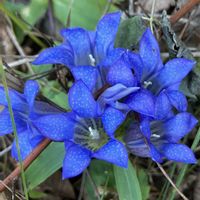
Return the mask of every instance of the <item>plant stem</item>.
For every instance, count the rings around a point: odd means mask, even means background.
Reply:
[[[0,58],[0,73],[2,78],[2,82],[4,87],[6,99],[8,104],[8,108],[11,120],[13,131],[16,142],[17,154],[19,161],[19,172],[21,172],[22,182],[25,196],[26,200],[28,200],[29,199],[28,194],[27,186],[26,185],[26,181],[25,177],[23,164],[22,162],[22,158],[21,156],[19,142],[18,137],[17,130],[15,122],[14,115],[12,108],[11,99],[10,101],[8,87],[5,74],[3,67],[2,61]]]
[[[23,162],[23,168],[24,170],[28,168],[29,166],[48,145],[50,144],[51,140],[47,139],[44,139],[31,153]],[[17,166],[13,172],[3,180],[3,183],[0,182],[0,192],[4,191],[6,189],[5,185],[7,185],[19,176],[20,172],[21,174],[20,166]]]

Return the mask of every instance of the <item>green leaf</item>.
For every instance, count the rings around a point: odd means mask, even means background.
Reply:
[[[44,88],[43,86],[41,90],[44,95],[45,96],[52,101],[61,107],[67,110],[69,110],[68,97],[67,93],[60,90],[60,86],[58,82],[56,81],[48,81],[48,83]]]
[[[22,32],[24,33],[26,32],[32,40],[40,46],[42,47],[46,47],[46,45],[39,39],[35,36],[34,36],[30,30],[30,26],[29,26],[18,17],[12,12],[8,9],[6,7],[3,3],[0,3],[0,11],[1,11],[11,19],[17,26],[19,28],[24,31]],[[17,38],[19,39],[18,36]]]
[[[105,10],[107,7],[109,2],[106,0],[97,1],[91,0],[53,0],[53,4],[55,16],[64,26],[66,26],[69,13],[71,10],[70,21],[70,26],[74,27],[75,26],[84,27],[82,28],[90,29],[94,29],[96,26],[96,24],[101,16],[104,14]],[[116,6],[111,5],[108,11],[109,12],[116,10]]]
[[[41,199],[47,196],[44,192],[41,192],[36,190],[32,190],[30,191],[29,192],[29,197],[32,199]]]
[[[137,172],[139,182],[142,196],[142,200],[146,200],[150,198],[149,197],[150,187],[148,181],[148,176],[144,169],[138,169]]]
[[[130,161],[129,161],[128,165],[128,169],[123,168],[116,166],[114,166],[114,174],[116,182],[116,185],[119,197],[120,200],[142,200],[141,190],[140,187],[137,175],[136,176],[136,172]]]
[[[47,9],[48,5],[48,0],[32,0],[29,4],[22,9],[20,15],[21,13],[22,18],[26,20],[29,24],[34,25],[45,13]]]
[[[142,34],[146,28],[141,17],[137,16],[134,17],[123,21],[122,21],[119,27],[115,43],[116,48],[117,47],[122,47],[130,49],[135,48],[136,48],[137,45],[139,41]]]
[[[25,173],[28,189],[28,190],[32,190],[33,189],[48,178],[50,176],[59,169],[61,168],[64,157],[65,152],[64,143],[52,142],[37,158],[30,166],[26,171]]]

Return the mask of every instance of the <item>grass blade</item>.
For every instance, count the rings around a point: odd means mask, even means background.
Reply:
[[[6,96],[6,97],[8,104],[8,109],[10,114],[12,125],[14,135],[16,142],[17,152],[20,165],[21,174],[23,187],[26,200],[30,199],[29,198],[28,196],[28,192],[27,188],[25,175],[23,166],[22,162],[22,158],[21,156],[19,144],[17,132],[16,126],[14,118],[13,109],[12,111],[11,101],[9,97],[8,84],[7,86],[6,78],[2,63],[2,61],[0,58],[0,74],[4,88]]]
[[[142,200],[142,197],[139,182],[137,177],[136,172],[130,161],[129,161],[128,165],[128,169],[126,169],[116,166],[114,166],[114,173],[116,184],[117,190],[119,195],[119,199],[122,200]]]

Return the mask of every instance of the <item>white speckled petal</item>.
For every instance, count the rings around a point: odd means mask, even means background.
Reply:
[[[127,105],[134,111],[135,111],[141,114],[154,117],[155,113],[154,109],[155,105],[155,98],[152,93],[145,89],[141,89],[137,91],[129,96],[126,100]]]
[[[19,93],[16,91],[12,89],[9,89],[9,96],[11,103],[13,109],[16,110],[24,112],[25,111],[27,107],[25,99],[23,95],[24,94]],[[4,87],[0,86],[0,105],[8,106],[8,105],[5,92]]]
[[[143,64],[142,68],[143,72],[142,77],[143,75],[143,80],[146,80],[152,73],[157,71],[159,69],[157,69],[160,59],[160,51],[157,40],[156,39],[149,28],[147,28],[145,32],[143,34],[140,41],[139,46],[139,53],[142,59]]]
[[[80,66],[72,68],[72,73],[76,81],[81,80],[82,80],[87,87],[92,91],[92,90],[95,86],[97,79],[97,72],[98,74],[97,68],[96,68],[92,66]]]
[[[171,91],[167,91],[166,93],[171,103],[177,110],[181,112],[185,112],[187,109],[187,104],[188,106],[187,100],[184,94],[177,90],[169,90]]]
[[[107,76],[107,82],[112,85],[114,85],[120,83],[128,87],[134,86],[136,85],[136,81],[131,69],[130,68],[126,62],[122,59],[120,59],[112,65],[109,70]]]
[[[151,86],[159,88],[158,90],[160,90],[168,87],[177,83],[180,83],[185,76],[191,71],[195,64],[195,62],[191,60],[189,60],[182,58],[176,58],[167,62],[163,68],[160,72],[152,81],[153,85]]]
[[[170,143],[172,144],[164,144],[162,147],[162,152],[163,154],[167,159],[179,162],[188,163],[195,163],[197,162],[195,157],[194,154],[190,148],[185,145],[181,144],[174,144]]]
[[[46,115],[42,117],[39,118],[33,122],[42,135],[56,141],[62,141],[67,139],[71,139],[73,137],[74,129],[74,122],[71,117],[71,116],[70,112],[69,114],[56,114]]]
[[[98,61],[102,61],[106,55],[108,50],[109,46],[114,46],[114,42],[115,38],[118,28],[120,22],[121,14],[120,12],[113,12],[115,13],[111,13],[104,16],[102,18],[97,25],[96,31],[95,44],[95,50],[96,56],[98,59]]]
[[[68,67],[74,65],[74,55],[73,57],[72,53],[66,45],[63,44],[55,47],[48,48],[42,51],[38,56],[38,57],[31,63],[35,65],[52,64],[62,64]]]
[[[28,80],[25,84],[24,90],[24,94],[27,102],[30,108],[32,108],[34,103],[35,99],[36,96],[39,91],[39,83],[38,85],[37,81],[32,80]]]
[[[91,152],[86,149],[85,149],[78,145],[74,144],[73,144],[69,146],[68,147],[66,150],[66,154],[63,163],[63,174],[62,172],[63,179],[68,178],[70,178],[78,175],[83,172],[84,169],[89,165],[91,158]]]
[[[89,54],[92,54],[91,49],[91,44],[89,34],[85,29],[81,28],[68,28],[66,29],[62,29],[61,31],[61,35],[68,41],[72,48],[75,56],[75,65],[87,65],[90,63]]]
[[[118,127],[124,120],[125,119],[125,115],[120,111],[114,108],[110,107],[107,107],[102,116],[102,120],[104,128],[107,134],[110,134],[108,135],[113,136],[115,131]]]
[[[22,160],[24,160],[33,150],[44,138],[43,136],[37,136],[37,138],[34,138],[30,139],[30,135],[32,134],[30,130],[28,129],[27,129],[22,132],[19,132],[18,134],[18,138],[20,150],[20,152]],[[16,141],[15,139],[12,145],[12,151],[11,149],[12,158],[13,156],[16,160],[20,160],[18,158],[17,148],[16,145]]]
[[[164,123],[163,128],[163,132],[165,139],[166,139],[171,142],[176,142],[178,141],[188,133],[192,130],[197,123],[198,122],[196,118],[192,115],[190,113],[184,112],[182,113],[180,113],[170,119]]]
[[[95,117],[97,112],[97,104],[87,86],[81,81],[77,81],[70,89],[69,94],[69,102],[71,109],[75,112],[81,117]]]
[[[127,167],[128,165],[128,154],[124,145],[120,142],[116,140],[110,140],[108,143],[103,146],[103,147],[93,154],[93,158],[94,157],[98,159],[104,160],[108,162],[112,163],[121,167]]]

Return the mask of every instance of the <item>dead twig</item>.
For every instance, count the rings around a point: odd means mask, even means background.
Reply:
[[[38,156],[50,143],[52,141],[48,139],[44,139],[31,153],[23,162],[23,166],[24,170],[28,168],[28,167]],[[2,181],[4,182],[0,182],[0,192],[4,191],[6,187],[4,186],[7,185],[19,176],[21,172],[20,170],[20,166],[17,166],[13,172]]]
[[[175,24],[180,19],[191,10],[197,5],[200,3],[200,0],[189,0],[186,4],[182,6],[182,8],[170,17],[170,20],[171,24]]]
[[[177,187],[175,184],[168,175],[163,168],[158,162],[157,164],[158,166],[161,171],[166,178],[177,192],[184,200],[189,200]]]

